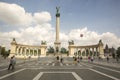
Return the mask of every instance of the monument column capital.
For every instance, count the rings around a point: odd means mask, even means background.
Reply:
[[[60,7],[56,7],[56,17],[60,17],[60,15],[59,11]]]

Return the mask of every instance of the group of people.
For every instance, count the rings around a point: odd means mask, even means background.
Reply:
[[[94,61],[94,57],[93,56],[89,56],[88,58],[88,62],[93,62]]]
[[[81,57],[73,57],[74,63],[76,64],[80,62],[80,60],[81,62],[83,58]],[[93,62],[94,61],[94,57],[93,56],[89,56],[88,58],[88,62]]]
[[[75,64],[80,63],[78,62],[82,61],[82,57],[73,57],[74,63]]]
[[[59,62],[59,59],[62,64],[63,62],[63,58],[61,57],[60,59],[59,56],[57,56],[56,58]]]
[[[16,56],[12,56],[10,59],[10,61],[8,69],[9,71],[10,69],[14,70],[16,62],[15,57]]]

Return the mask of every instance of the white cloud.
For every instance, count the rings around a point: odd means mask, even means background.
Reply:
[[[104,44],[104,45],[108,44],[110,48],[111,47],[115,47],[116,48],[120,46],[120,38],[119,38],[113,33],[107,32],[102,34],[98,34],[98,33],[94,31],[90,31],[86,28],[88,27],[86,27],[82,29],[75,29],[71,30],[69,34],[68,33],[69,39],[70,40],[74,40],[76,45],[88,45],[97,44],[100,39],[102,39],[102,40]],[[80,34],[83,34],[83,37],[80,37]]]
[[[22,7],[16,4],[10,4],[2,2],[0,2],[0,21],[1,21],[8,24],[17,25],[27,25],[31,23],[32,21],[32,17],[31,13],[28,13],[24,11],[26,10]]]
[[[39,24],[45,23],[46,22],[51,21],[51,17],[50,13],[46,12],[41,12],[37,13],[34,13],[34,18],[36,23],[37,22]]]
[[[85,27],[86,28],[80,29],[76,29],[72,30],[67,34],[64,33],[60,33],[61,47],[66,47],[67,49],[68,45],[68,40],[73,40],[75,41],[75,45],[88,45],[97,44],[100,39],[102,39],[102,40],[105,46],[107,44],[110,46],[108,47],[112,47],[112,46],[116,48],[120,46],[120,38],[118,38],[115,34],[108,32],[101,34],[96,33],[98,32],[90,31]],[[52,28],[50,24],[46,23],[48,24],[45,24],[49,26],[44,27],[40,25],[38,25],[34,27],[29,27],[19,31],[18,33],[18,31],[14,31],[2,33],[2,36],[6,37],[6,41],[8,39],[10,41],[7,41],[7,44],[4,45],[8,45],[8,42],[10,43],[12,41],[8,38],[11,37],[15,37],[18,43],[30,45],[40,45],[41,41],[43,40],[47,41],[48,46],[54,45],[55,37],[55,32],[53,28]],[[5,42],[4,39],[1,39],[0,42],[2,42],[0,43]],[[80,34],[83,34],[83,37],[80,37]]]
[[[21,37],[25,39],[32,40],[34,40],[38,42],[38,41],[45,40],[50,40],[51,37],[52,39],[53,34],[51,25],[50,24],[45,27],[41,25],[38,25],[34,27],[29,27],[23,30],[21,30],[21,34],[22,36]],[[40,42],[39,41],[39,43],[40,43]]]
[[[10,39],[14,37],[16,38],[19,43],[28,44],[33,45],[31,44],[40,45],[41,40],[47,40],[45,41],[50,40],[47,42],[51,43],[51,39],[55,39],[53,38],[54,33],[52,31],[55,29],[51,27],[51,24],[49,24],[50,19],[51,21],[51,16],[49,12],[37,12],[33,13],[33,17],[31,13],[26,12],[24,8],[16,4],[12,4],[1,2],[0,3],[0,21],[1,21],[8,25],[18,25],[19,26],[18,31],[15,30],[7,32],[1,32],[0,36],[3,37],[0,40],[0,45],[4,45],[2,44],[8,45],[9,42],[10,44]],[[11,27],[13,26],[9,26]]]
[[[98,36],[97,32],[91,31],[88,30],[86,26],[85,28],[81,29],[75,29],[70,31],[69,36],[70,40],[74,40],[75,38],[75,41],[79,42],[77,43],[83,45],[94,43],[96,43],[99,39],[99,34]],[[83,34],[83,37],[80,37],[81,34]]]
[[[51,21],[51,17],[50,13],[45,11],[43,12],[37,12],[33,13],[33,16],[32,13],[26,12],[24,8],[19,5],[15,4],[11,4],[2,2],[0,2],[0,21],[1,21],[8,25],[12,25],[16,26],[16,25],[20,27],[29,27],[31,25],[39,25],[37,24],[44,25],[50,25],[45,23],[49,23],[47,22]]]
[[[5,33],[4,33],[1,35],[8,37],[15,38],[13,37],[20,38],[21,36],[21,34],[17,31],[13,31]]]
[[[120,46],[120,38],[119,38],[114,34],[109,32],[105,32],[107,33],[103,33],[101,36],[101,39],[103,39],[103,42],[107,44],[111,47],[113,47],[118,48],[116,47]]]

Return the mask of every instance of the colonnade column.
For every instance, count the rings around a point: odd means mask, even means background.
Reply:
[[[81,48],[81,55],[83,58],[83,54],[82,53],[83,53],[83,49]]]
[[[92,48],[92,56],[94,56],[94,48]]]
[[[25,47],[25,56],[27,56],[27,55],[26,52],[27,54],[27,49]]]
[[[19,47],[17,47],[16,55],[17,54],[18,56],[19,52]]]
[[[86,52],[86,47],[85,49],[85,59],[87,55]]]
[[[36,53],[37,55],[35,56],[38,56],[38,48],[36,48]]]
[[[28,50],[29,55],[30,57],[30,47]]]
[[[22,48],[20,46],[20,53],[22,56]]]
[[[90,53],[90,48],[88,48],[88,56],[92,55]]]

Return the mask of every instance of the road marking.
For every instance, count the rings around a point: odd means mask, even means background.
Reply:
[[[47,72],[42,72],[45,73],[71,73],[73,72],[69,72],[59,71],[55,71],[49,72],[51,71]]]
[[[17,65],[20,66],[24,66],[22,65]]]
[[[72,75],[78,80],[84,80],[74,72],[72,72]]]
[[[120,79],[117,78],[106,74],[101,72],[94,69],[88,69],[90,70],[100,74],[110,78],[114,80],[120,80]]]
[[[44,67],[37,68],[33,67],[35,68],[25,68],[28,69],[34,69],[32,70],[37,69],[47,70],[47,69],[51,70],[55,70],[58,69],[56,70],[61,69],[69,69],[67,70],[74,69],[91,69],[89,68],[42,68]]]
[[[79,64],[77,65],[81,66],[83,65]]]
[[[14,72],[7,74],[1,77],[0,78],[1,79],[5,78],[12,75],[22,71],[26,69],[24,68],[19,70],[18,70]]]
[[[115,70],[113,69],[107,68],[100,66],[94,65],[93,63],[93,66],[97,67],[108,70],[113,71],[119,73],[120,73],[120,71]]]
[[[39,80],[41,76],[45,73],[71,73],[76,79],[77,80],[84,80],[74,72],[69,72],[59,71],[55,71],[53,72],[40,72],[37,76],[32,79],[35,80]]]
[[[2,69],[0,71],[3,71],[8,69],[6,68]]]
[[[81,63],[83,65],[91,68],[93,67],[84,63]]]
[[[60,66],[63,66],[62,62],[61,64],[60,62]]]
[[[66,66],[70,65],[68,64],[67,62]]]
[[[50,63],[45,64],[48,66],[49,64]]]
[[[55,66],[55,63],[53,63],[52,66]]]
[[[37,76],[32,79],[35,80],[39,80],[39,79],[43,74],[43,72],[40,72]]]

